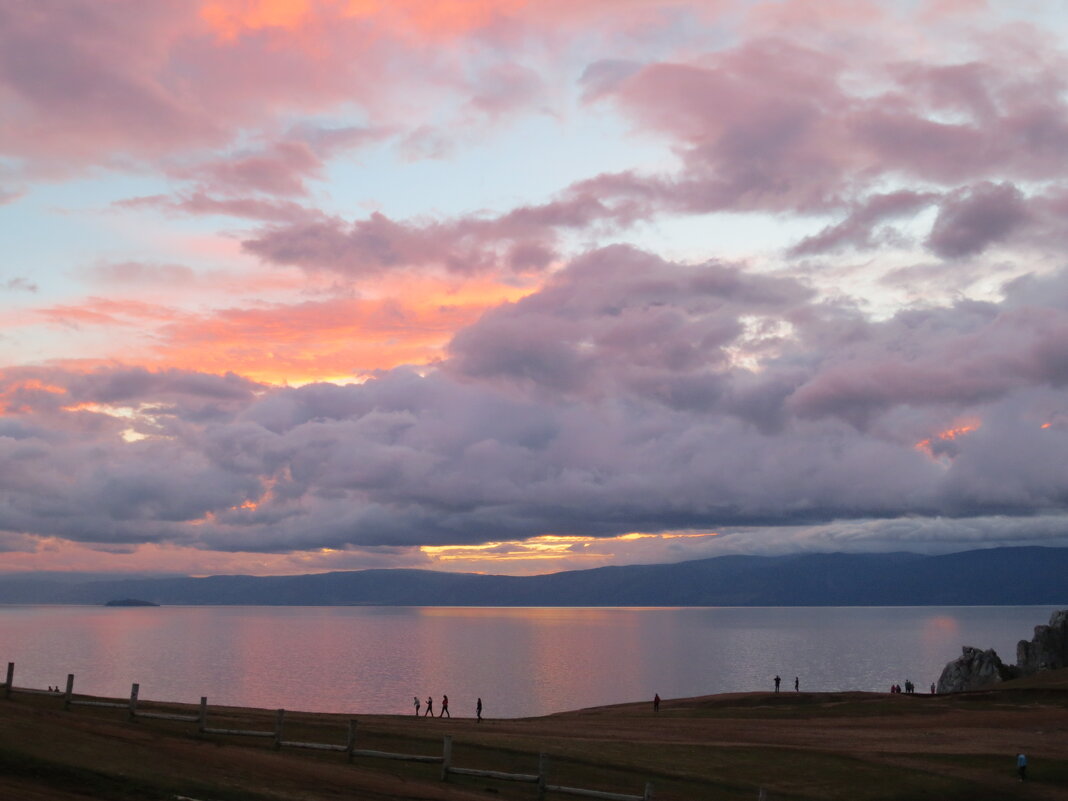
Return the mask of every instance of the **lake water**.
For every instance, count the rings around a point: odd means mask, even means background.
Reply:
[[[961,646],[994,647],[1006,662],[1014,662],[1017,640],[1031,638],[1034,626],[1047,623],[1054,607],[639,608],[246,607],[111,608],[63,606],[0,606],[0,663],[16,662],[15,687],[64,686],[67,673],[75,673],[75,692],[126,698],[134,681],[140,684],[140,698],[196,703],[205,695],[211,704],[347,713],[412,713],[412,697],[433,695],[437,710],[442,692],[449,694],[452,715],[473,716],[476,697],[481,696],[489,717],[523,717],[591,706],[650,699],[656,691],[664,698],[770,689],[777,673],[788,690],[799,675],[802,690],[883,690],[911,678],[921,690],[936,681],[945,663],[960,655]]]

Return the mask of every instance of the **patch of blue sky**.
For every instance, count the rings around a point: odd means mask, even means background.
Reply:
[[[502,213],[518,206],[548,202],[573,182],[598,175],[630,169],[655,172],[669,168],[676,159],[661,142],[631,134],[617,115],[582,113],[565,119],[543,115],[526,118],[519,124],[498,128],[474,143],[464,143],[458,133],[446,158],[406,161],[397,140],[390,140],[330,164],[325,183],[330,211],[349,219],[377,211],[396,219],[426,217],[441,218],[473,213]]]
[[[718,212],[713,214],[661,217],[607,237],[597,244],[626,243],[679,262],[696,263],[711,260],[743,262],[756,268],[780,259],[781,252],[826,223],[823,218],[814,224],[813,218],[751,213]]]
[[[100,262],[137,260],[174,261],[166,242],[159,235],[162,230],[178,229],[188,233],[208,234],[218,228],[218,223],[201,219],[167,219],[165,228],[157,210],[115,209],[112,205],[115,201],[166,192],[166,183],[145,176],[114,173],[107,173],[64,182],[36,184],[16,202],[0,207],[0,214],[5,232],[5,274],[28,278],[37,285],[41,297],[64,297],[81,292],[79,276],[85,269]]]
[[[42,322],[6,331],[0,337],[0,361],[6,365],[28,365],[43,364],[54,360],[95,359],[114,350],[116,329],[112,326],[86,325],[74,321],[64,322],[46,322]],[[127,328],[123,334],[127,339],[138,334]]]

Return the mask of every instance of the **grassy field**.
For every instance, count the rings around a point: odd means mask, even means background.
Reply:
[[[357,748],[440,756],[445,733],[454,737],[454,766],[536,774],[540,752],[549,755],[549,783],[640,795],[647,781],[653,782],[657,801],[756,799],[762,787],[768,799],[849,799],[1068,799],[1068,671],[1057,671],[983,692],[941,696],[858,693],[752,693],[665,700],[656,715],[648,702],[589,709],[536,718],[509,720],[434,719],[371,715],[358,717]],[[9,701],[0,700],[0,798],[27,801],[69,801],[75,799],[237,801],[323,801],[327,799],[536,799],[534,786],[473,777],[440,778],[440,766],[356,757],[350,765],[343,753],[273,749],[271,740],[196,734],[195,724],[141,719],[128,723],[125,711],[76,707],[65,713],[60,698],[16,693]],[[287,712],[285,740],[345,744],[348,716]],[[272,730],[275,711],[212,707],[210,727]],[[1030,758],[1029,782],[1019,784],[1014,773],[1015,754],[1021,750]],[[139,709],[196,714],[194,706],[141,702]]]

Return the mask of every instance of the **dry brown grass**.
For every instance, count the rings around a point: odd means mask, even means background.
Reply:
[[[628,704],[518,720],[427,719],[403,716],[361,716],[357,747],[417,754],[440,754],[443,734],[454,736],[454,765],[535,774],[540,751],[549,754],[551,783],[638,794],[652,780],[658,801],[754,799],[762,786],[770,799],[1068,799],[1068,670],[1005,685],[996,691],[948,696],[893,696],[865,693],[749,693],[664,701],[656,716],[648,703]],[[8,702],[0,701],[0,799],[35,801],[173,799],[179,796],[206,801],[319,801],[330,799],[535,799],[534,787],[465,777],[441,783],[438,766],[358,758],[350,765],[343,754],[271,749],[271,741],[215,736],[197,737],[193,723],[142,720],[129,724],[123,711],[79,708],[64,713],[61,699],[17,694]],[[347,718],[334,715],[287,713],[286,740],[345,743]],[[273,710],[211,708],[210,726],[271,730]],[[1029,754],[1031,780],[1021,785],[1014,776],[1014,756],[1019,750]],[[195,713],[195,707],[142,702],[141,708]]]

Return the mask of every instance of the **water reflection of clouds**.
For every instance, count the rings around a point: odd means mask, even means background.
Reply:
[[[603,621],[620,622],[624,613],[635,610],[610,607],[411,607],[423,616],[433,618],[504,619],[525,624],[543,624],[562,623],[573,624],[580,621]]]
[[[642,608],[186,607],[122,610],[76,607],[0,607],[0,651],[16,665],[16,683],[23,686],[61,685],[68,671],[76,674],[76,691],[124,698],[133,681],[141,684],[143,698],[195,703],[205,694],[211,703],[337,712],[412,714],[412,696],[433,696],[437,713],[443,692],[449,694],[453,716],[472,717],[476,698],[482,696],[488,717],[518,717],[612,703],[649,700],[656,691],[665,699],[723,692],[770,690],[777,672],[790,692],[794,675],[800,676],[802,690],[882,690],[909,677],[924,688],[965,645],[993,647],[1010,660],[1016,641],[1049,618],[1050,607],[948,608]]]

